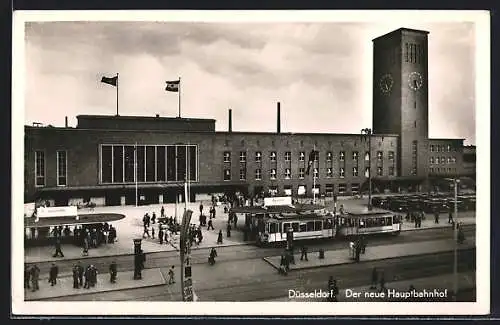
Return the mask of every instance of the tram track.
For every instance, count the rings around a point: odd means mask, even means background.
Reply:
[[[384,271],[386,280],[388,284],[393,281],[402,281],[435,276],[452,272],[453,260],[454,256],[453,252],[439,253],[397,258],[390,261],[380,260],[318,268],[293,271],[286,276],[279,275],[274,269],[268,268],[260,270],[250,277],[240,278],[234,275],[220,274],[226,281],[212,281],[202,275],[195,283],[196,292],[201,301],[267,301],[284,297],[290,289],[305,291],[312,291],[316,289],[325,289],[328,277],[332,274],[337,280],[339,288],[350,288],[362,286],[369,284],[371,269],[375,267]],[[49,300],[70,301],[165,301],[180,300],[180,293],[172,293],[167,285],[157,287],[129,289],[125,290],[56,298]],[[467,249],[458,252],[458,272],[465,272],[474,271],[476,254],[475,249]]]
[[[368,247],[413,242],[420,242],[424,241],[446,239],[453,236],[453,230],[451,228],[441,228],[402,232],[399,236],[376,236],[368,237]],[[233,261],[234,262],[251,259],[259,259],[270,256],[280,255],[283,251],[283,247],[275,247],[263,248],[252,245],[237,245],[233,246],[228,246],[216,247],[218,254],[217,262]],[[119,267],[119,272],[126,271],[130,271],[134,269],[134,254],[124,255],[96,257],[69,260],[61,259],[56,261],[61,275],[70,274],[73,266],[79,260],[83,265],[93,264],[100,270],[107,270],[111,261],[116,261]],[[167,267],[180,264],[178,250],[171,251],[146,253],[146,268],[152,268]],[[342,239],[336,239],[331,241],[306,242],[310,254],[317,252],[321,249],[330,250],[347,249],[347,241]],[[196,245],[191,252],[191,262],[193,265],[207,263],[209,248],[196,248]],[[37,263],[41,271],[41,278],[47,278],[52,261]],[[464,232],[466,238],[475,238],[475,225],[465,225]]]

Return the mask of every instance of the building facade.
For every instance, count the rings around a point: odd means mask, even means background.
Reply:
[[[280,107],[278,102],[276,132],[233,132],[230,110],[228,131],[215,132],[215,120],[155,117],[92,116],[80,114],[76,128],[25,126],[25,201],[29,202],[39,199],[52,200],[54,205],[65,205],[91,201],[103,205],[135,204],[136,200],[146,203],[174,202],[176,197],[183,194],[183,185],[186,178],[190,183],[192,201],[197,194],[237,191],[253,195],[264,193],[271,195],[314,196],[351,195],[366,191],[368,175],[372,173],[375,191],[398,191],[402,185],[411,184],[413,190],[421,189],[430,176],[456,176],[464,173],[463,139],[428,139],[427,32],[404,29],[399,29],[374,40],[374,63],[373,132],[371,136],[356,134],[282,133],[280,126]],[[310,162],[309,158],[312,151],[319,153]]]

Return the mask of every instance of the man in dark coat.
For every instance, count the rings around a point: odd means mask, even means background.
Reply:
[[[24,288],[26,289],[30,289],[30,281],[31,273],[30,275],[31,268],[27,265],[25,265],[24,274]]]
[[[208,225],[207,230],[212,230],[210,229],[214,230],[212,219],[209,219],[208,221]]]
[[[89,265],[85,268],[84,275],[85,280],[84,287],[84,288],[88,289],[90,288],[91,276],[91,269],[90,271],[91,266]]]
[[[73,284],[73,288],[75,289],[79,289],[80,288],[79,285],[78,268],[79,267],[75,264],[72,269]]]
[[[223,243],[223,239],[222,230],[219,230],[218,238],[217,240],[217,244],[221,244]]]
[[[39,278],[40,270],[36,264],[34,265],[33,265],[30,271],[32,287],[32,290],[33,292],[39,290]]]
[[[231,236],[231,225],[229,222],[227,225],[227,237],[230,238]]]
[[[302,246],[301,251],[301,256],[300,260],[306,259],[304,260],[307,261],[308,261],[307,252],[307,248],[306,246]]]
[[[83,281],[84,269],[80,262],[78,262],[77,265],[78,277],[79,283],[79,287],[82,287],[83,285]]]
[[[117,271],[117,265],[115,261],[113,261],[110,265],[109,269],[110,275],[110,282],[112,283],[116,283]]]
[[[54,286],[57,282],[58,268],[56,264],[54,263],[53,262],[49,272],[49,283],[51,283],[51,286]]]
[[[60,255],[62,257],[64,257],[64,255],[61,249],[61,241],[60,236],[58,236],[56,237],[55,248],[56,250],[53,256],[54,257],[56,257]]]

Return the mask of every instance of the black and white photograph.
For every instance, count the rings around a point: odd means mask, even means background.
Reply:
[[[487,314],[490,307],[490,14],[485,11],[125,11],[13,12],[12,198],[12,312],[21,315],[447,315]],[[24,268],[23,286],[19,269]]]

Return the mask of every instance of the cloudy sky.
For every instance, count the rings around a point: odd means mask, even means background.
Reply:
[[[63,127],[65,115],[69,117],[70,125],[75,126],[78,114],[98,114],[113,115],[116,111],[116,93],[113,87],[99,82],[102,76],[110,77],[119,72],[119,115],[177,116],[177,93],[165,92],[165,80],[182,78],[182,117],[215,118],[217,130],[227,130],[227,109],[233,108],[233,131],[276,131],[276,102],[281,102],[282,132],[325,132],[358,133],[360,129],[371,125],[372,111],[372,39],[401,27],[429,30],[429,94],[430,137],[464,137],[467,144],[475,144],[475,33],[473,24],[464,22],[416,23],[409,21],[405,24],[345,22],[299,23],[227,23],[149,22],[30,22],[25,25],[26,88],[25,107],[25,123],[39,122]]]

